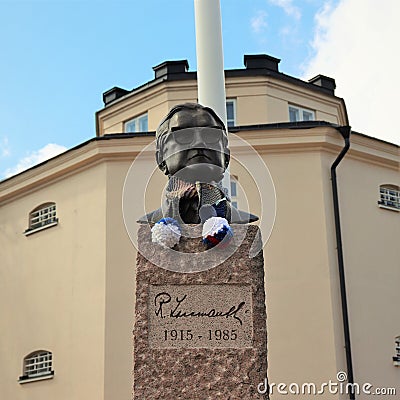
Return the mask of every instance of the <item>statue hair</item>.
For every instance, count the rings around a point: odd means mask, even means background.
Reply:
[[[216,114],[214,110],[210,108],[197,103],[183,103],[185,104],[180,104],[173,107],[159,125],[156,131],[156,139],[157,139],[167,132],[169,131],[169,124],[171,119],[173,115],[181,111],[186,110],[195,111],[199,110],[204,111],[211,115],[221,128],[222,130],[226,131],[225,125],[218,115]]]

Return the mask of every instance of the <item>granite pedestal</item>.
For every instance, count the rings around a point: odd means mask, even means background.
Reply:
[[[150,261],[139,252],[137,259],[135,324],[134,331],[134,372],[133,399],[144,400],[164,399],[168,400],[183,399],[213,400],[217,399],[232,400],[264,399],[268,396],[258,393],[257,386],[267,377],[267,339],[264,282],[264,264],[262,251],[254,259],[248,256],[253,241],[258,239],[258,227],[251,225],[233,225],[234,238],[242,238],[231,256],[216,267],[196,273],[170,271],[155,265],[163,262],[163,256],[170,263],[165,249],[151,242],[151,234],[149,225],[141,225],[138,234],[139,249],[145,254],[157,255]],[[204,248],[200,238],[182,238],[175,250],[190,254],[196,262],[202,263]],[[174,269],[185,271],[185,264]],[[198,229],[201,236],[201,226],[192,228]]]

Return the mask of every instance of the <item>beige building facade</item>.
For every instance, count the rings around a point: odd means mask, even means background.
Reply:
[[[96,114],[96,137],[60,155],[0,183],[0,319],[2,338],[0,342],[0,394],[3,399],[86,399],[123,400],[131,398],[132,376],[132,335],[134,308],[136,250],[126,231],[122,203],[125,180],[133,161],[138,171],[153,171],[152,175],[137,173],[137,187],[148,187],[142,203],[147,211],[159,208],[161,193],[167,179],[156,167],[153,147],[154,131],[162,117],[176,104],[197,101],[196,73],[188,71],[187,61],[171,61],[154,67],[155,79],[131,91],[114,88],[104,93],[105,107]],[[267,302],[269,383],[286,383],[286,396],[273,387],[272,398],[300,398],[289,391],[289,385],[313,382],[318,387],[331,379],[335,383],[338,372],[347,370],[330,170],[332,164],[344,147],[344,141],[337,128],[349,124],[344,101],[334,95],[335,81],[322,75],[307,83],[279,72],[277,59],[265,55],[245,56],[245,69],[226,71],[227,108],[232,132],[251,146],[265,163],[274,182],[274,196],[259,193],[257,183],[266,171],[255,173],[254,153],[246,150],[232,134],[231,146],[232,160],[230,172],[237,185],[237,203],[243,209],[246,196],[252,213],[274,220],[273,231],[264,248]],[[395,388],[400,392],[400,344],[396,349],[396,339],[400,334],[399,306],[400,302],[400,147],[353,131],[350,149],[337,168],[346,289],[354,379],[358,384],[371,383],[373,392],[378,388]],[[321,399],[347,399],[349,395],[330,392],[326,389]],[[362,393],[356,399],[383,398]]]

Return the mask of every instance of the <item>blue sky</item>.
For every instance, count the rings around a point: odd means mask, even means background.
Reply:
[[[188,59],[190,70],[196,70],[194,11],[193,0],[157,0],[135,1],[65,0],[41,1],[0,0],[0,119],[0,179],[95,136],[95,112],[103,107],[102,93],[114,86],[131,89],[153,79],[152,67],[166,60]],[[393,122],[383,129],[381,120],[391,120],[396,113],[394,93],[400,89],[395,77],[399,67],[398,45],[394,38],[399,37],[399,29],[395,17],[400,10],[397,0],[254,0],[221,0],[225,69],[243,68],[243,54],[266,53],[281,59],[280,71],[306,80],[320,73],[336,78],[338,95],[346,100],[351,124],[355,130],[399,144],[400,134],[393,131]],[[368,98],[367,94],[379,98],[378,103]],[[393,104],[393,112],[381,103]],[[383,96],[393,96],[393,102],[387,98],[382,102]],[[376,121],[365,119],[374,114]]]

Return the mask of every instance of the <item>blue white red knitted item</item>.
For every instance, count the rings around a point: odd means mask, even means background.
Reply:
[[[228,222],[225,218],[215,216],[208,219],[204,222],[203,227],[202,233],[203,241],[208,247],[213,247],[215,246],[224,240],[223,246],[226,246],[233,237],[233,232]]]
[[[175,246],[180,240],[181,234],[181,230],[179,224],[175,219],[171,218],[162,218],[153,226],[151,230],[152,234],[152,243],[158,243],[162,246],[171,248]]]

